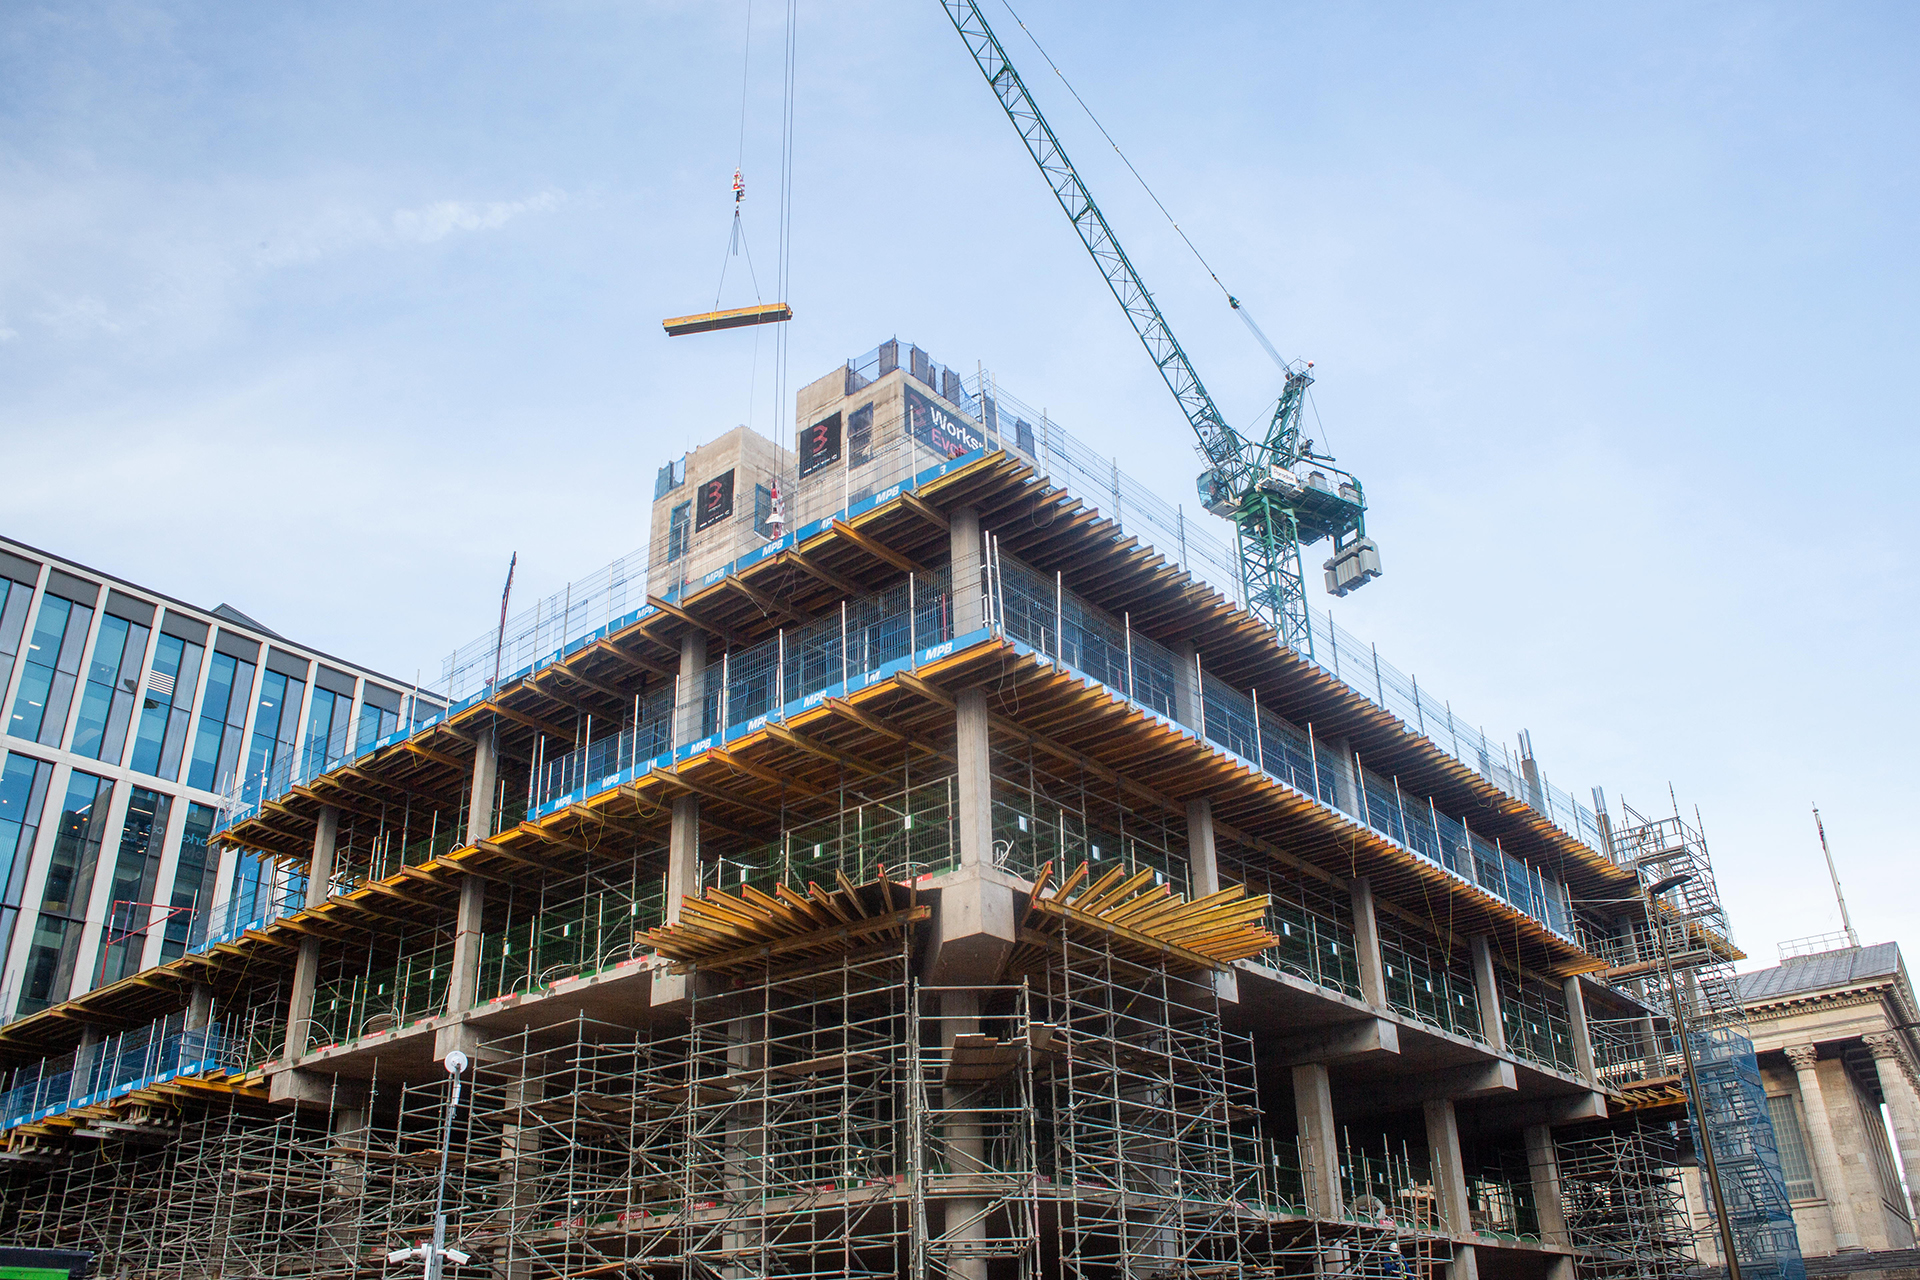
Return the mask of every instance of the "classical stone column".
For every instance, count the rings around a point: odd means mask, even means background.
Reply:
[[[1859,1250],[1862,1246],[1853,1214],[1844,1171],[1817,1072],[1818,1049],[1813,1045],[1788,1046],[1785,1051],[1796,1072],[1814,1160],[1828,1209],[1836,1251]]]
[[[1898,1032],[1867,1033],[1862,1039],[1872,1053],[1878,1078],[1891,1120],[1897,1147],[1896,1156],[1904,1172],[1910,1196],[1920,1193],[1920,1101],[1916,1097],[1913,1068],[1906,1060],[1902,1041]],[[1910,1203],[1910,1218],[1920,1207]]]

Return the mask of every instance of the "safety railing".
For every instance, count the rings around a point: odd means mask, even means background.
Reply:
[[[1117,620],[1066,589],[1062,575],[1047,576],[994,549],[989,555],[990,619],[996,629],[1165,717],[1198,721],[1187,726],[1248,764],[1360,822],[1419,857],[1446,870],[1569,939],[1574,936],[1562,885],[1468,828],[1467,821],[1440,813],[1431,798],[1405,795],[1395,779],[1383,778],[1317,735],[1312,724],[1299,728],[1259,704],[1257,691],[1245,694],[1206,674],[1201,656],[1183,656],[1132,629],[1128,616]],[[1092,661],[1095,671],[1077,666],[1075,655]]]
[[[879,593],[844,601],[839,609],[811,623],[781,630],[758,644],[726,652],[706,665],[700,742],[721,741],[746,729],[796,713],[835,692],[851,692],[892,664],[913,664],[919,656],[954,639],[954,608],[948,572],[911,573],[905,581]],[[640,725],[623,728],[585,749],[542,759],[537,789],[528,797],[534,818],[670,762],[691,745],[674,737],[671,688],[643,705]]]
[[[139,1029],[110,1035],[95,1045],[25,1064],[13,1070],[7,1090],[0,1097],[0,1127],[11,1128],[79,1107],[89,1106],[171,1078],[244,1065],[244,1038],[235,1036],[224,1024],[214,1023],[189,1030],[185,1026],[186,1013],[176,1013]]]
[[[1499,989],[1503,1027],[1509,1051],[1538,1064],[1569,1073],[1577,1069],[1570,1024],[1563,998],[1559,990],[1540,980],[1529,977],[1516,977],[1502,969],[1499,974]]]
[[[830,888],[841,873],[856,884],[869,882],[884,871],[893,880],[911,880],[959,865],[956,780],[948,774],[875,799],[850,795],[840,811],[818,821],[789,827],[771,842],[702,861],[703,884],[736,893],[745,885],[770,893],[775,885],[803,886],[813,881]]]
[[[1680,1077],[1684,1066],[1677,1040],[1663,1017],[1658,1023],[1650,1016],[1626,1019],[1593,1020],[1589,1022],[1589,1034],[1599,1080],[1609,1088],[1621,1089],[1653,1080],[1672,1080]]]
[[[1485,1038],[1477,989],[1463,957],[1437,939],[1383,912],[1378,916],[1377,925],[1387,1003],[1394,1011],[1438,1029],[1483,1042]]]
[[[640,935],[665,921],[666,881],[655,860],[634,861],[624,877],[596,873],[543,886],[530,908],[499,930],[482,935],[476,1005],[511,996],[538,993],[557,982],[604,970],[633,958],[645,949]]]
[[[375,1033],[395,1030],[444,1013],[453,959],[453,943],[449,941],[401,954],[390,964],[371,966],[361,971],[338,971],[316,986],[307,1038],[307,1051],[356,1040]]]

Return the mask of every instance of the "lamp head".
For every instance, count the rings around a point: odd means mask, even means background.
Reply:
[[[1668,890],[1690,882],[1694,879],[1693,873],[1682,872],[1667,876],[1648,886],[1645,891],[1650,898],[1657,897]]]
[[[468,1067],[468,1057],[463,1051],[456,1049],[448,1053],[444,1060],[445,1069],[451,1074],[456,1076],[463,1072]]]

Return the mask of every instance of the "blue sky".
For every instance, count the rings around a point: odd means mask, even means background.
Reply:
[[[1741,941],[1760,959],[1782,940],[1837,927],[1807,805],[1822,804],[1863,934],[1920,944],[1913,888],[1915,433],[1916,15],[1902,5],[1182,6],[1025,0],[1021,14],[1284,354],[1315,359],[1323,435],[1366,483],[1389,576],[1335,607],[1338,618],[1503,739],[1526,727],[1551,778],[1581,794],[1595,782],[1645,810],[1700,806]],[[11,535],[205,605],[227,600],[284,633],[406,676],[486,628],[512,551],[529,599],[644,543],[653,472],[666,457],[739,421],[775,431],[772,343],[750,332],[671,342],[657,322],[711,303],[725,243],[741,134],[745,3],[573,3],[534,5],[9,5],[0,27],[0,520]],[[847,2],[798,10],[789,389],[893,334],[999,380],[1182,501],[1196,467],[1185,427],[937,4]],[[989,10],[1224,409],[1244,422],[1278,389],[1274,369],[1000,8]],[[781,6],[760,0],[744,88],[748,239],[770,284],[779,162]]]

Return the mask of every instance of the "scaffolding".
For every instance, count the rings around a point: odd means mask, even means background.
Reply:
[[[1718,1170],[1730,1231],[1743,1275],[1768,1280],[1802,1280],[1805,1274],[1758,1068],[1734,978],[1734,950],[1703,832],[1679,816],[1651,819],[1623,805],[1626,822],[1611,833],[1614,860],[1637,871],[1643,883],[1671,881],[1670,890],[1610,936],[1590,937],[1586,947],[1609,960],[1609,981],[1631,996],[1648,1014],[1591,1028],[1597,1069],[1609,1084],[1624,1091],[1643,1117],[1562,1144],[1563,1179],[1567,1166],[1592,1171],[1580,1198],[1568,1191],[1565,1216],[1577,1244],[1592,1239],[1582,1273],[1607,1280],[1616,1275],[1666,1275],[1673,1262],[1672,1214],[1684,1214],[1674,1166],[1681,1157],[1679,1142],[1660,1137],[1652,1111],[1684,1101],[1692,1150],[1709,1149]],[[1691,1252],[1719,1250],[1719,1219],[1709,1197],[1707,1220],[1697,1239],[1685,1241]],[[1690,1054],[1701,1096],[1692,1098],[1684,1067]]]
[[[1675,1280],[1694,1269],[1693,1242],[1677,1172],[1678,1142],[1671,1125],[1642,1122],[1604,1133],[1562,1141],[1557,1150],[1563,1209],[1571,1244],[1579,1251],[1577,1270],[1583,1280]]]

